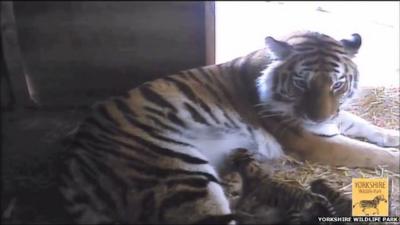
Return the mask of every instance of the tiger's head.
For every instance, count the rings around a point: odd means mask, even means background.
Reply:
[[[257,80],[257,87],[259,96],[263,109],[261,112],[265,116],[278,114],[290,117],[307,124],[318,124],[331,119],[335,117],[339,111],[340,106],[347,100],[352,97],[357,87],[358,77],[358,71],[356,66],[352,59],[358,51],[361,45],[361,38],[359,34],[353,34],[351,39],[345,39],[338,41],[324,34],[313,32],[306,32],[292,35],[285,39],[280,41],[270,37],[265,38],[266,49],[270,59],[270,63]]]

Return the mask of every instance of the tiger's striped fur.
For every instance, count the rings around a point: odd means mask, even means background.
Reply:
[[[277,158],[283,153],[281,145],[290,153],[298,153],[299,157],[331,164],[340,164],[358,166],[372,166],[386,164],[395,169],[397,165],[398,154],[383,148],[340,136],[328,126],[336,122],[340,105],[353,94],[358,78],[357,69],[350,59],[360,46],[362,40],[356,35],[354,39],[338,41],[320,33],[307,32],[294,35],[285,41],[278,41],[270,37],[266,38],[266,48],[235,59],[230,62],[187,70],[148,82],[127,92],[125,96],[115,97],[96,104],[91,114],[82,123],[75,135],[62,178],[61,191],[67,202],[67,208],[77,223],[191,223],[222,220],[227,223],[232,219],[230,206],[220,184],[219,172],[224,170],[226,157],[234,148],[247,148],[265,158]],[[378,131],[385,138],[380,144],[396,145],[392,134]],[[329,154],[319,149],[329,149]],[[312,133],[324,134],[323,138]],[[334,85],[340,81],[340,88]],[[274,130],[283,127],[279,133]]]

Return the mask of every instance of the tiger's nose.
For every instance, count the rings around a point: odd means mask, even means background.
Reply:
[[[312,116],[309,114],[303,114],[303,119],[314,122],[315,123],[320,123],[326,120],[328,118],[318,117]]]
[[[324,122],[324,121],[328,119],[325,117],[319,117],[317,118],[311,118],[312,121],[318,123]]]
[[[311,114],[307,116],[310,120],[316,123],[320,123],[325,121],[331,117],[331,115],[317,114]]]

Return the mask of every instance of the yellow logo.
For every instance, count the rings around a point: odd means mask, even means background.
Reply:
[[[352,178],[352,216],[388,216],[389,208],[389,204],[388,200],[389,194],[389,185],[388,178]]]

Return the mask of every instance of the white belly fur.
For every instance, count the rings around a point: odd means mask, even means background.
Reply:
[[[208,160],[213,167],[218,170],[224,166],[224,161],[234,149],[241,148],[245,148],[253,152],[257,152],[264,157],[268,159],[272,159],[280,157],[283,153],[281,146],[274,137],[262,130],[254,130],[254,137],[247,133],[239,131],[223,132],[222,131],[216,132],[198,132],[196,137],[191,141]]]

